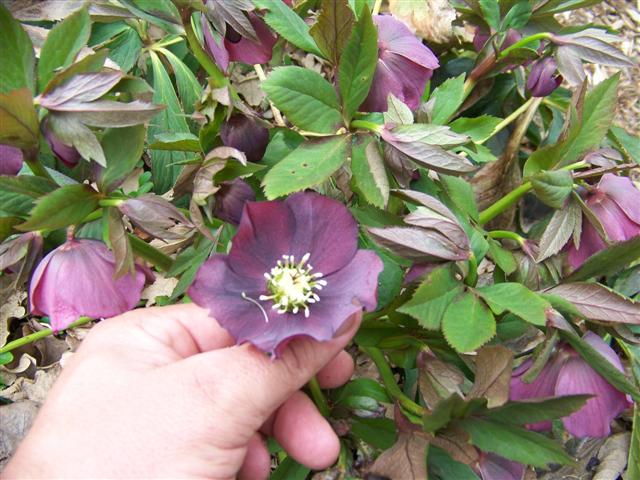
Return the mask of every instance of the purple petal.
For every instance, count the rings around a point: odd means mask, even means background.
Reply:
[[[292,211],[295,221],[295,233],[292,243],[292,253],[296,258],[300,258],[308,252],[310,256],[309,263],[314,267],[314,271],[322,273],[326,276],[336,271],[346,265],[351,261],[357,250],[358,227],[353,217],[345,206],[340,202],[318,194],[309,192],[302,192],[293,195],[285,200],[285,204]]]
[[[228,37],[224,39],[224,44],[229,54],[230,61],[237,61],[253,65],[256,64],[266,63],[271,60],[273,48],[277,40],[277,38],[262,20],[256,14],[249,12],[247,15],[261,43],[256,43],[249,39],[241,36],[238,41],[233,41]]]
[[[0,175],[5,175],[16,176],[21,169],[23,162],[23,155],[21,150],[12,146],[0,144]]]
[[[233,147],[245,153],[247,160],[254,162],[259,162],[262,158],[269,142],[269,133],[268,129],[260,125],[253,119],[241,114],[234,114],[230,119],[223,123],[220,129],[220,136],[225,146]]]
[[[522,480],[525,472],[525,466],[517,462],[514,462],[492,453],[481,452],[478,468],[481,474],[482,480]]]
[[[625,394],[617,390],[595,371],[581,358],[575,354],[565,362],[559,374],[556,389],[556,395],[561,396],[567,395],[586,394],[595,395],[578,411],[563,419],[564,426],[568,432],[577,437],[605,437],[609,435],[611,421],[631,405]]]
[[[558,87],[562,80],[557,74],[557,66],[553,57],[546,57],[537,61],[532,65],[529,76],[527,80],[527,88],[534,97],[544,97],[549,95]]]
[[[133,309],[139,300],[145,279],[144,274],[138,268],[134,275],[126,275],[114,281],[115,261],[113,254],[102,242],[85,239],[68,241],[47,255],[37,267],[31,280],[29,300],[32,313],[50,316],[52,329],[57,330],[63,329],[81,316],[96,318],[111,317]]]
[[[607,246],[594,228],[583,215],[582,230],[580,240],[580,246],[577,250],[574,243],[571,243],[568,250],[568,259],[569,263],[574,270],[585,262],[590,257]]]
[[[602,177],[598,185],[598,189],[604,192],[615,202],[631,221],[640,225],[640,192],[629,178],[623,177],[608,173]]]
[[[587,204],[600,221],[608,237],[613,241],[624,241],[640,233],[640,225],[632,221],[612,198],[602,190],[598,189],[587,198]]]
[[[388,52],[403,56],[408,60],[426,69],[435,69],[439,67],[439,63],[436,57],[409,29],[403,22],[397,20],[390,16],[378,15],[373,18],[378,30],[378,46],[381,51],[385,50]]]
[[[229,65],[229,54],[224,45],[223,39],[216,33],[214,34],[208,21],[203,14],[201,17],[201,22],[204,40],[205,42],[204,46],[209,56],[213,58],[217,65],[225,72],[227,72]]]
[[[291,209],[283,202],[250,202],[245,205],[238,230],[233,240],[228,262],[231,269],[242,276],[264,279],[264,273],[268,273],[282,256],[291,254],[296,223]]]
[[[255,201],[255,193],[249,184],[238,178],[230,182],[225,182],[221,185],[220,189],[215,195],[215,205],[213,210],[213,214],[222,220],[235,225],[239,224],[245,203]]]
[[[75,147],[68,145],[57,137],[49,126],[47,118],[41,124],[42,132],[50,148],[55,156],[69,168],[75,167],[82,157]]]

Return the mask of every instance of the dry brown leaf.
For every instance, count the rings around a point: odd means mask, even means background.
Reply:
[[[147,300],[145,306],[148,307],[155,305],[157,296],[170,296],[178,282],[178,278],[165,277],[157,273],[155,275],[155,281],[144,289],[141,294],[141,299]]]
[[[19,319],[25,316],[26,310],[22,305],[27,296],[27,293],[23,291],[17,291],[10,295],[0,306],[0,345],[4,345],[9,334],[9,321],[12,319]]]
[[[453,22],[456,18],[456,13],[450,4],[448,0],[389,0],[389,10],[396,17],[401,20],[415,33],[419,36],[430,42],[442,44],[450,41],[454,38]]]
[[[45,369],[37,369],[33,380],[25,377],[20,377],[10,386],[0,392],[1,396],[15,402],[25,400],[29,400],[40,404],[44,402],[51,387],[61,372],[61,368],[58,363],[52,367]]]
[[[596,470],[593,480],[617,480],[626,467],[630,444],[631,432],[616,433],[607,439],[598,452],[598,459],[601,461]]]
[[[38,411],[38,405],[34,402],[26,400],[2,406],[2,420],[0,423],[0,471],[1,471],[17,447],[19,443],[28,431],[35,418]]]
[[[464,382],[465,378],[463,373],[457,368],[432,356],[425,356],[424,362],[420,369],[419,380],[419,389],[428,407],[432,409],[442,400],[455,393],[464,397],[460,387]]]
[[[502,405],[508,401],[509,393],[509,386],[513,364],[513,352],[503,346],[498,345],[494,346],[486,346],[479,350],[476,361],[476,373],[475,382],[469,394],[469,398],[477,398],[486,397],[490,408]]]
[[[379,476],[388,478],[391,480],[423,480],[427,478],[426,457],[426,449],[428,445],[428,440],[426,435],[421,432],[400,432],[396,443],[389,449],[383,452],[377,459],[368,472]]]

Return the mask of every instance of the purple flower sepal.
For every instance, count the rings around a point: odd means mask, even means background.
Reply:
[[[255,201],[255,193],[249,184],[241,179],[238,178],[229,182],[224,182],[214,196],[215,202],[213,209],[213,215],[226,222],[236,225],[240,223],[241,217],[246,203]]]
[[[472,42],[475,50],[479,52],[483,49],[487,42],[491,37],[491,35],[479,27],[476,26]],[[500,46],[500,51],[505,49],[514,44],[522,38],[522,36],[518,31],[513,29],[509,29],[506,34]]]
[[[23,164],[23,154],[21,150],[15,147],[8,145],[0,144],[0,175],[16,176],[21,169]]]
[[[529,360],[515,370],[510,383],[510,400],[523,400],[548,397],[587,394],[593,395],[581,409],[562,419],[564,427],[571,434],[577,437],[607,437],[610,433],[610,422],[633,403],[628,396],[616,389],[601,376],[569,346],[563,346],[553,356],[533,382],[527,384],[522,381],[522,377],[533,363]],[[619,371],[624,372],[621,362],[616,353],[597,335],[592,332],[587,332],[582,339],[587,342],[611,363]],[[552,422],[541,422],[528,427],[533,430],[549,430]]]
[[[523,480],[525,473],[525,467],[523,464],[506,459],[496,454],[481,451],[477,469],[479,472],[482,480]]]
[[[584,201],[601,223],[609,239],[614,242],[626,241],[640,234],[640,192],[629,178],[606,173],[595,187],[586,193]],[[569,246],[568,259],[573,269],[577,268],[590,257],[607,246],[587,217],[583,215],[582,228],[579,248],[573,243]]]
[[[409,29],[405,24],[388,15],[378,15],[373,18],[378,30],[378,60],[370,91],[366,99],[360,108],[365,111],[374,112],[386,112],[388,107],[387,100],[390,93],[395,96],[414,110],[418,107],[427,82],[431,78],[433,70],[439,67],[438,59]]]
[[[563,79],[557,72],[557,65],[553,57],[546,57],[533,63],[527,81],[526,87],[531,93],[533,97],[545,97],[551,94],[555,89],[559,87]]]
[[[195,303],[209,310],[210,314],[233,336],[238,344],[249,342],[264,351],[278,356],[285,344],[294,337],[307,336],[319,341],[329,341],[347,318],[363,309],[372,310],[376,305],[377,278],[384,266],[375,252],[357,249],[358,228],[355,221],[345,206],[338,202],[315,193],[297,193],[283,201],[251,202],[245,205],[239,227],[228,255],[216,254],[200,268],[188,293]]]
[[[142,289],[145,282],[145,275],[140,267],[136,267],[135,275],[126,275],[118,279],[114,279],[115,270],[115,257],[103,242],[87,239],[71,239],[48,254],[37,266],[32,277],[29,290],[29,302],[31,312],[36,315],[49,315],[51,327],[54,331],[63,329],[83,315],[95,318],[111,317],[133,309],[140,299]]]
[[[56,136],[51,128],[47,119],[45,118],[41,125],[42,132],[53,154],[65,165],[69,168],[73,168],[77,165],[81,158],[80,154],[75,147],[66,144]]]
[[[223,123],[220,129],[220,136],[224,145],[235,148],[241,152],[245,153],[247,160],[255,163],[261,160],[266,150],[269,140],[269,132],[267,128],[261,125],[255,120],[239,113],[231,116],[227,121]]]

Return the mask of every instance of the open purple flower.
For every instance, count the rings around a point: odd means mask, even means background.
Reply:
[[[259,124],[253,119],[241,114],[236,114],[231,116],[227,121],[223,123],[220,129],[220,135],[224,145],[235,148],[246,154],[247,160],[255,163],[261,160],[266,150],[269,140],[269,130],[265,127]]]
[[[604,175],[596,186],[586,193],[584,201],[601,223],[609,239],[614,242],[624,241],[640,235],[640,192],[629,178],[608,173]],[[587,217],[583,215],[582,228],[579,249],[572,243],[569,248],[568,259],[571,266],[576,269],[591,256],[607,246]]]
[[[330,340],[346,319],[363,308],[370,310],[376,307],[377,278],[384,265],[374,251],[357,250],[358,229],[355,220],[341,203],[314,193],[297,193],[284,201],[252,202],[246,204],[238,230],[228,255],[215,254],[201,267],[188,293],[195,303],[209,310],[211,315],[232,334],[238,344],[249,342],[263,350],[277,355],[288,340],[298,336],[308,336],[319,341]]]
[[[372,112],[387,112],[387,97],[391,93],[414,110],[418,107],[427,82],[431,78],[433,70],[439,67],[439,62],[431,50],[421,43],[405,24],[387,15],[378,15],[373,18],[378,30],[378,61],[370,91],[360,109]]]
[[[549,95],[561,84],[563,79],[557,72],[557,65],[553,57],[545,57],[533,63],[528,77],[526,86],[534,97],[544,97]]]
[[[83,315],[95,318],[109,317],[123,313],[134,308],[139,300],[145,281],[145,275],[140,268],[136,267],[135,275],[126,275],[118,279],[114,279],[115,270],[115,259],[113,253],[100,241],[85,239],[71,239],[51,252],[38,264],[32,277],[29,292],[30,310],[35,315],[49,315],[53,331],[63,329]]]
[[[249,184],[243,180],[239,178],[229,182],[224,182],[214,196],[215,202],[213,210],[214,215],[222,220],[238,226],[240,222],[244,207],[247,202],[251,202],[255,200],[255,193]]]
[[[58,138],[50,127],[47,119],[45,118],[41,125],[42,132],[51,150],[58,159],[64,163],[67,167],[71,168],[75,167],[82,157],[75,147],[66,144]]]
[[[21,150],[12,146],[0,144],[0,175],[5,175],[16,176],[21,169],[23,164],[23,155]]]
[[[526,362],[514,371],[510,386],[510,400],[522,400],[556,396],[587,394],[593,395],[581,409],[562,419],[567,431],[577,437],[605,437],[609,435],[611,421],[632,404],[628,397],[610,384],[601,376],[569,346],[563,346],[555,354],[532,383],[527,384],[522,381],[522,377],[531,365],[531,361]],[[619,371],[624,372],[621,362],[615,352],[597,335],[589,331],[583,338],[588,343],[609,361]],[[534,430],[549,430],[552,422],[541,422],[528,427]]]

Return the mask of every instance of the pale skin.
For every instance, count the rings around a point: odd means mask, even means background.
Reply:
[[[270,461],[264,436],[273,436],[294,459],[313,469],[327,468],[334,463],[339,453],[339,441],[328,422],[319,414],[312,401],[300,390],[315,374],[322,388],[333,388],[345,383],[353,374],[353,359],[343,350],[358,329],[359,317],[347,320],[334,339],[328,342],[317,342],[307,338],[294,339],[288,344],[280,358],[274,361],[250,345],[235,346],[232,337],[201,309],[193,304],[135,310],[96,325],[66,366],[55,384],[29,433],[2,474],[3,478],[138,478],[266,479],[269,475]]]

